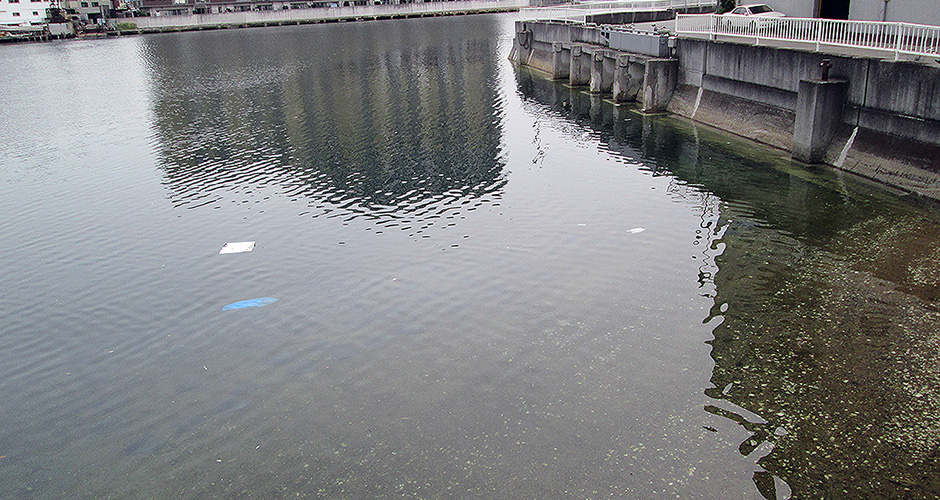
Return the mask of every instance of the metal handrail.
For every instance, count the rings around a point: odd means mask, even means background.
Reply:
[[[821,51],[825,47],[834,47],[875,50],[893,53],[895,61],[902,55],[940,57],[940,27],[896,22],[851,21],[809,18],[769,18],[707,14],[703,15],[680,15],[676,18],[676,32],[678,36],[707,35],[713,40],[716,36],[753,38],[758,46],[762,41],[789,42],[801,45],[801,49],[811,44],[816,51]]]
[[[716,6],[716,0],[633,0],[631,1],[591,1],[552,7],[530,7],[520,9],[520,18],[524,20],[553,20],[575,22],[584,22],[587,16],[611,13],[660,11],[671,9],[710,7]]]

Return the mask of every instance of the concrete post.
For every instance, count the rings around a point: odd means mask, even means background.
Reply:
[[[552,79],[561,79],[568,78],[570,74],[571,59],[570,50],[566,50],[561,42],[554,42],[552,45]]]
[[[605,51],[605,56],[603,60],[602,77],[602,91],[608,93],[612,91],[614,75],[614,73],[617,67],[617,52]]]
[[[649,59],[646,64],[643,86],[642,111],[653,113],[663,112],[666,108],[677,84],[678,74],[678,59]]]
[[[589,93],[599,93],[603,92],[603,84],[604,62],[605,57],[602,51],[597,51],[592,55],[591,62],[591,74],[589,86]]]
[[[629,56],[623,55],[617,56],[612,86],[613,101],[617,103],[626,102],[633,99],[628,92],[630,85],[631,76],[629,71],[630,61]]]
[[[799,86],[793,138],[792,154],[793,158],[808,163],[816,163],[821,161],[838,126],[842,121],[842,115],[848,88],[848,82],[843,80],[801,80]]]
[[[582,46],[574,45],[571,50],[571,57],[569,79],[570,86],[581,86],[589,84],[590,80],[590,55],[582,51]]]

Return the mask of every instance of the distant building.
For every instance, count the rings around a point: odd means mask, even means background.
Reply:
[[[93,23],[102,22],[106,19],[115,17],[111,11],[116,7],[111,0],[59,0],[59,7],[64,9],[72,17],[84,22]]]
[[[791,17],[817,17],[835,19],[874,21],[903,22],[919,24],[940,25],[940,2],[936,0],[753,0],[738,0],[738,4],[751,3],[765,3],[775,9]]]
[[[44,24],[46,17],[46,11],[50,6],[50,0],[0,0],[0,25],[8,25],[23,26]]]

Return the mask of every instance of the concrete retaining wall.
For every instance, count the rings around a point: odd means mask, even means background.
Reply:
[[[586,16],[585,22],[596,24],[629,24],[649,22],[665,21],[675,19],[677,13],[690,14],[713,13],[716,9],[716,4],[711,6],[691,7],[684,7],[668,9],[642,11],[620,12],[591,15]]]
[[[678,73],[678,60],[656,56],[668,51],[664,38],[658,35],[636,33],[623,34],[604,27],[548,21],[518,21],[510,58],[515,63],[542,71],[553,79],[565,78],[572,87],[584,86],[591,94],[610,94],[615,102],[637,101],[645,112],[661,112],[665,110],[676,84]],[[624,51],[625,47],[647,52],[653,55]],[[610,48],[610,40],[618,49]]]
[[[644,111],[655,112],[666,110],[791,152],[794,158],[807,162],[825,163],[929,197],[940,199],[940,68],[919,63],[838,56],[798,50],[691,39],[678,39],[674,60],[610,49],[611,29],[597,26],[540,21],[518,21],[511,60],[545,72],[552,78],[566,78],[571,86],[585,86],[588,93],[611,93],[615,102],[638,101]],[[631,36],[617,38],[617,43],[635,43],[637,50],[650,50],[660,39]],[[823,61],[830,65],[828,80],[822,80]]]
[[[903,61],[892,61],[836,56],[796,50],[686,39],[680,39],[677,54],[680,63],[679,84],[694,86],[793,111],[796,107],[796,99],[801,81],[821,77],[821,62],[826,58],[832,62],[830,77],[848,81],[847,110],[843,118],[846,124],[859,125],[881,132],[940,145],[940,68]]]
[[[940,172],[940,157],[932,154],[897,154],[898,150],[927,151],[940,147],[940,68],[914,63],[827,55],[804,51],[680,38],[677,48],[679,63],[678,87],[668,108],[672,112],[793,152],[796,157],[808,161],[820,161],[882,180],[888,179],[879,171],[909,171],[913,168],[931,178],[933,171]],[[845,81],[844,105],[833,108],[839,115],[836,120],[798,119],[801,100],[807,99],[805,82],[820,79],[823,59],[831,60],[830,78]],[[816,146],[811,153],[799,138],[794,144],[794,131],[799,122],[820,124],[827,129],[802,136]],[[900,183],[902,188],[940,199],[940,181],[935,185],[922,179],[914,183]],[[830,143],[820,151],[820,136]],[[898,185],[899,179],[891,178],[890,183]]]

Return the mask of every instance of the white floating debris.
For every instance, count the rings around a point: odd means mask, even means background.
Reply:
[[[636,234],[645,231],[645,229],[640,227],[636,227],[638,228],[633,228],[628,230],[627,232],[631,234]]]
[[[220,254],[240,253],[245,252],[249,252],[253,250],[255,245],[255,241],[251,241],[247,242],[234,242],[226,243],[222,248],[219,253]]]

